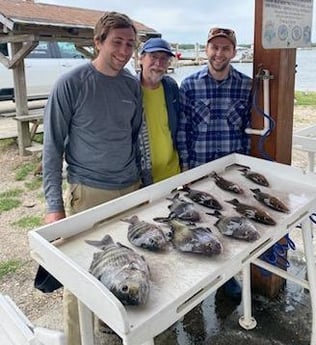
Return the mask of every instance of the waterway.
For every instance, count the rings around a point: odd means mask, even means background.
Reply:
[[[306,91],[316,91],[316,49],[297,49],[296,63],[295,90]],[[185,66],[183,67],[176,68],[174,73],[170,74],[180,84],[183,79],[187,76],[197,71],[204,66]],[[233,66],[240,71],[251,77],[253,72],[253,63],[233,63]]]

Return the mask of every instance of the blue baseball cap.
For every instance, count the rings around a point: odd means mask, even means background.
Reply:
[[[144,44],[141,50],[141,54],[148,53],[156,52],[160,51],[165,52],[169,55],[171,56],[175,56],[175,55],[172,51],[170,46],[168,42],[161,38],[149,38]]]

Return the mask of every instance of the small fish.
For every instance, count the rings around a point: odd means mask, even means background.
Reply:
[[[148,299],[150,287],[150,270],[143,256],[137,254],[134,250],[119,243],[120,242],[115,243],[110,235],[106,234],[101,241],[86,240],[87,243],[102,250],[103,251],[94,253],[89,272],[99,280],[125,305],[136,305],[145,304]]]
[[[140,221],[137,216],[132,216],[131,218],[121,219],[121,221],[129,223],[127,238],[133,245],[147,249],[152,251],[156,251],[165,249],[167,245],[168,240],[163,231],[159,226],[144,221]]]
[[[261,192],[260,189],[250,189],[254,194],[254,198],[258,200],[260,202],[273,209],[277,211],[286,213],[289,212],[289,208],[278,198],[267,193]]]
[[[173,231],[173,235],[172,242],[177,250],[184,252],[188,252],[210,256],[217,255],[221,253],[223,249],[222,245],[218,238],[213,234],[209,228],[203,227],[191,227],[175,219],[169,221],[170,226]]]
[[[239,171],[243,172],[243,176],[260,185],[264,186],[269,187],[270,185],[268,181],[265,176],[261,174],[250,170],[250,168],[242,168],[244,169],[239,169]]]
[[[171,211],[168,216],[169,217],[157,217],[153,219],[154,221],[161,222],[167,222],[172,219],[177,219],[190,222],[196,222],[200,221],[200,216],[199,212],[195,209],[194,204],[185,200],[180,198],[178,192],[174,197],[170,199],[171,198],[167,199],[172,201],[172,204],[168,206],[169,210]]]
[[[243,215],[248,218],[261,223],[268,225],[275,225],[276,223],[274,219],[265,211],[254,206],[242,203],[241,203],[236,199],[232,199],[234,200],[227,201],[225,201],[234,205],[237,212]]]
[[[214,225],[218,228],[221,233],[226,236],[230,236],[234,238],[251,242],[256,240],[260,238],[260,234],[253,224],[244,216],[226,216],[222,215],[218,210],[213,213],[206,213],[219,218]]]
[[[199,204],[208,208],[219,210],[221,210],[222,206],[214,196],[206,192],[192,189],[187,186],[186,186],[182,188],[184,189],[182,190],[188,192],[184,194],[193,201]]]
[[[243,194],[244,192],[242,188],[237,184],[231,181],[227,180],[220,176],[214,171],[211,175],[215,180],[215,184],[222,189],[227,191],[232,192],[236,194]]]

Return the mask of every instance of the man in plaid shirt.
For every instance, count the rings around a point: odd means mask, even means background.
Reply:
[[[183,80],[180,87],[180,116],[177,137],[178,151],[180,158],[182,170],[190,169],[231,153],[249,154],[250,148],[250,137],[245,133],[245,129],[249,126],[252,102],[252,79],[236,70],[230,63],[236,54],[236,38],[234,30],[222,28],[210,28],[206,48],[208,63],[206,67]],[[223,285],[225,294],[229,297],[240,301],[241,295],[241,288],[236,278],[232,278]]]
[[[234,152],[245,154],[249,154],[250,148],[250,137],[245,133],[245,129],[249,124],[252,100],[251,99],[252,79],[236,70],[229,62],[236,56],[236,35],[231,29],[211,28],[208,35],[206,50],[209,65],[183,80],[180,89],[180,102],[181,112],[177,139],[178,143],[178,148],[183,169],[189,169]]]

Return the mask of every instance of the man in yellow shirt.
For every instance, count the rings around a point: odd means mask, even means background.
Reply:
[[[177,174],[181,172],[176,145],[176,137],[179,108],[179,90],[176,81],[170,77],[165,75],[174,55],[168,42],[160,38],[151,38],[145,42],[141,50],[140,63],[141,70],[139,76],[142,87],[143,97],[143,108],[144,120],[142,132],[142,143],[141,147],[143,151],[142,157],[147,156],[142,160],[143,166],[143,183],[146,185],[157,182]]]

